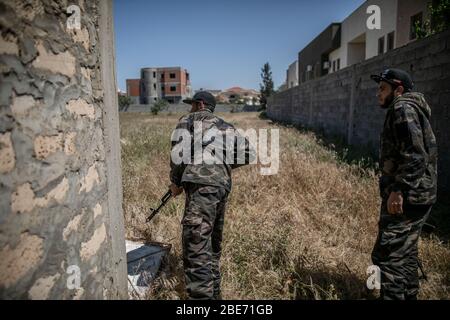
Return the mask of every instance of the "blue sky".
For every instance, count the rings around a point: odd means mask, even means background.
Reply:
[[[139,78],[139,72],[142,67],[159,67],[180,66],[189,70],[193,88],[226,89],[235,86],[259,89],[261,67],[266,62],[270,62],[276,88],[285,80],[286,70],[289,64],[296,60],[299,51],[332,22],[340,22],[365,1],[362,0],[199,0],[114,0],[117,74],[119,88],[125,91],[125,78]]]

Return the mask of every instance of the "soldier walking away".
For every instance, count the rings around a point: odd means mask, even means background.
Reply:
[[[232,186],[231,170],[248,163],[253,160],[248,140],[240,136],[233,126],[213,114],[216,104],[214,96],[208,92],[202,91],[195,94],[192,99],[182,100],[192,106],[191,112],[180,119],[176,129],[183,129],[188,131],[193,145],[195,139],[202,139],[202,149],[208,145],[208,141],[204,141],[206,131],[211,129],[216,130],[222,134],[232,132],[236,138],[241,137],[245,143],[244,160],[237,163],[226,163],[226,162],[210,164],[193,162],[194,157],[191,153],[191,163],[175,164],[171,156],[170,188],[174,197],[185,191],[186,197],[184,216],[182,220],[182,235],[183,261],[187,294],[190,299],[221,299],[221,278],[219,265],[225,210],[228,196]],[[201,124],[202,136],[198,138],[194,134],[196,123]],[[175,149],[180,145],[181,141],[172,141],[172,155]],[[237,152],[236,147],[233,143],[233,149]]]
[[[380,299],[391,300],[416,300],[419,288],[419,281],[418,270],[421,266],[418,256],[418,241],[422,228],[430,213],[432,206],[436,202],[437,182],[437,149],[436,140],[430,124],[431,110],[422,93],[412,92],[413,82],[408,72],[398,69],[387,69],[379,75],[374,75],[370,77],[379,84],[377,95],[380,106],[387,111],[381,138],[380,151],[380,165],[383,173],[380,179],[380,192],[382,200],[380,215],[378,236],[372,254],[372,262],[381,269],[381,294]]]

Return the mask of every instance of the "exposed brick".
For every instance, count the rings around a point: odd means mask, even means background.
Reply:
[[[34,143],[34,147],[36,158],[41,160],[46,158],[53,153],[63,150],[64,143],[63,138],[63,133],[53,136],[39,136],[35,138]]]
[[[28,111],[36,105],[37,103],[33,96],[29,95],[15,96],[17,95],[13,92],[12,98],[11,111],[12,111],[14,116],[19,117],[27,115]]]
[[[37,48],[39,55],[32,64],[34,68],[40,69],[47,70],[54,73],[59,73],[70,77],[74,76],[75,72],[75,67],[76,59],[71,53],[67,51],[63,53],[55,54],[47,51],[42,43],[38,43]]]
[[[66,106],[66,109],[77,117],[86,117],[90,119],[95,119],[95,110],[93,106],[82,99],[79,99],[75,100],[70,100]]]
[[[81,186],[79,192],[79,193],[84,192],[89,192],[91,191],[95,184],[99,184],[100,180],[98,172],[95,164],[88,169],[88,170],[86,175],[81,182]]]
[[[41,260],[43,253],[43,239],[35,235],[31,235],[28,233],[22,233],[18,244],[14,247],[12,247],[8,244],[0,250],[0,256],[2,257],[0,260],[0,286],[6,287],[10,287],[27,274],[31,270],[35,268]]]
[[[86,50],[87,51],[89,51],[90,45],[90,37],[87,28],[83,28],[79,30],[77,29],[70,29],[70,32],[75,42],[81,43]]]
[[[45,277],[38,279],[29,291],[29,298],[33,300],[45,300],[49,298],[49,296],[50,292],[58,278],[60,278],[60,274],[58,273],[52,276]]]
[[[94,256],[100,248],[102,244],[106,239],[106,228],[104,222],[100,227],[95,230],[93,236],[86,242],[81,244],[81,248],[80,255],[82,260],[84,261],[88,260]]]
[[[17,38],[11,36],[9,39],[5,39],[5,38],[1,36],[0,39],[0,54],[18,55],[19,53],[19,49],[17,43]]]
[[[0,173],[7,173],[11,171],[15,168],[15,156],[14,149],[12,143],[11,136],[11,132],[6,132],[8,133],[0,134]]]

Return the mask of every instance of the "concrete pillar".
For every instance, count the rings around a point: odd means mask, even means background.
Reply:
[[[348,113],[347,128],[347,144],[350,145],[352,144],[354,116],[355,98],[357,87],[356,76],[357,78],[356,71],[356,65],[354,65],[350,68],[352,68],[351,79],[351,89],[349,105]]]
[[[76,0],[69,3],[65,1],[39,0],[25,2],[0,0],[0,254],[0,299],[110,299],[127,297],[126,278],[126,262],[123,219],[121,208],[121,180],[117,96],[114,63],[114,50],[111,0]]]

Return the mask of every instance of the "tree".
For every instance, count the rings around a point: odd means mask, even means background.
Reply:
[[[132,101],[131,97],[119,94],[118,97],[119,111],[127,111],[127,110],[132,103]]]
[[[422,38],[427,37],[432,35],[446,30],[450,28],[450,0],[434,0],[428,3],[429,18],[425,20],[422,25],[418,20],[414,26],[414,31],[418,39]]]
[[[159,100],[151,106],[151,113],[154,115],[156,115],[161,111],[167,108],[168,106],[168,102],[162,99]]]
[[[262,82],[260,85],[260,102],[263,109],[266,109],[267,105],[267,100],[274,92],[274,84],[272,78],[272,73],[271,68],[268,62],[267,63],[266,62],[261,70],[261,74]]]

